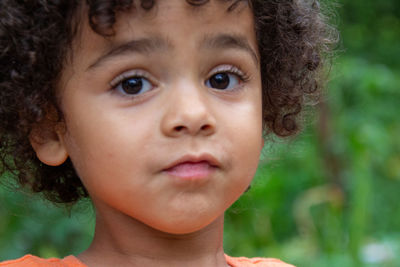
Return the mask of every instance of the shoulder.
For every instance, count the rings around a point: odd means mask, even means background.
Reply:
[[[62,259],[53,258],[47,259],[40,258],[32,255],[26,255],[18,259],[5,261],[4,262],[0,262],[0,267],[23,267],[21,266],[28,267],[85,267],[87,266],[80,262],[77,258],[73,256],[69,256]]]
[[[294,266],[283,262],[277,259],[271,258],[256,258],[236,257],[231,257],[227,255],[225,255],[228,264],[233,267],[285,267],[294,267]]]

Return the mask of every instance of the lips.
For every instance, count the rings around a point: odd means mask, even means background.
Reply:
[[[219,166],[219,162],[215,158],[210,155],[205,155],[198,156],[185,156],[173,162],[166,168],[163,171],[169,175],[174,177],[193,180],[196,179],[204,179],[210,176]]]

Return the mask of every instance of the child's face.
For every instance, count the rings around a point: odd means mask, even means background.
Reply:
[[[227,12],[228,4],[223,1],[213,1],[200,7],[192,7],[182,0],[156,1],[156,6],[150,11],[137,10],[129,13],[118,14],[115,37],[107,40],[93,32],[83,19],[82,31],[73,46],[72,63],[66,66],[60,84],[61,107],[64,113],[67,130],[61,137],[61,141],[91,197],[98,212],[98,216],[118,218],[132,218],[161,231],[177,234],[193,232],[203,228],[218,218],[247,188],[256,170],[263,143],[262,134],[261,84],[257,46],[250,7],[240,4],[233,12]]]

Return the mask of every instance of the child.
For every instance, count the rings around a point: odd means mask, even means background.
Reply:
[[[46,0],[26,1],[4,0],[0,2],[0,97],[2,173],[14,174],[20,184],[43,194],[53,202],[70,204],[89,196],[96,210],[96,226],[94,238],[89,248],[78,256],[47,260],[28,255],[20,259],[4,262],[0,266],[266,266],[292,266],[275,259],[260,259],[235,258],[224,255],[222,244],[224,211],[247,189],[256,170],[263,143],[263,134],[274,133],[280,136],[290,136],[298,131],[298,118],[306,98],[318,93],[323,54],[327,52],[331,40],[317,1],[217,0],[100,1]]]

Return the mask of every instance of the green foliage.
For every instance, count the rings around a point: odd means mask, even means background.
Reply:
[[[15,192],[9,188],[0,187],[0,261],[8,259],[17,258],[29,253],[47,258],[52,257],[59,257],[71,254],[77,254],[86,248],[91,239],[94,222],[94,215],[89,203],[79,203],[70,213],[67,209],[55,206],[49,202],[32,195],[20,192]]]
[[[399,209],[400,177],[400,122],[398,118],[400,103],[400,36],[400,2],[395,0],[376,1],[370,0],[342,0],[339,12],[340,29],[342,38],[341,50],[332,70],[330,83],[324,102],[316,107],[317,112],[303,133],[294,140],[269,140],[252,188],[226,213],[225,251],[233,255],[277,257],[299,266],[341,266],[400,266],[400,214]],[[0,260],[18,257],[29,252],[44,257],[54,256],[58,257],[81,251],[89,244],[94,221],[94,216],[89,203],[83,203],[69,213],[29,195],[18,194],[4,188],[0,190]]]
[[[247,255],[278,256],[299,266],[398,266],[400,249],[400,214],[398,210],[400,183],[400,123],[397,110],[400,104],[399,73],[380,64],[372,65],[365,60],[346,56],[341,58],[333,70],[333,77],[326,103],[319,105],[319,115],[313,123],[298,139],[287,144],[274,143],[264,152],[269,159],[259,169],[252,191],[246,194],[229,212],[226,217],[227,224],[226,249],[233,254],[247,253]]]
[[[279,257],[298,266],[400,266],[400,214],[399,210],[400,172],[400,122],[398,118],[400,102],[400,45],[394,45],[400,43],[400,1],[342,0],[339,12],[341,39],[340,52],[331,72],[331,80],[324,102],[317,107],[317,117],[299,138],[286,144],[281,141],[271,143],[265,152],[267,160],[261,164],[252,190],[243,196],[227,214],[225,239],[227,252],[235,255],[264,256]]]
[[[376,1],[372,0],[341,0],[337,2],[341,3],[340,14],[340,26],[343,43],[347,52],[353,56],[362,57],[373,63],[379,62],[383,62],[389,66],[394,67],[399,67],[399,63],[400,46],[395,44],[399,43],[400,23],[400,2],[395,0]]]

